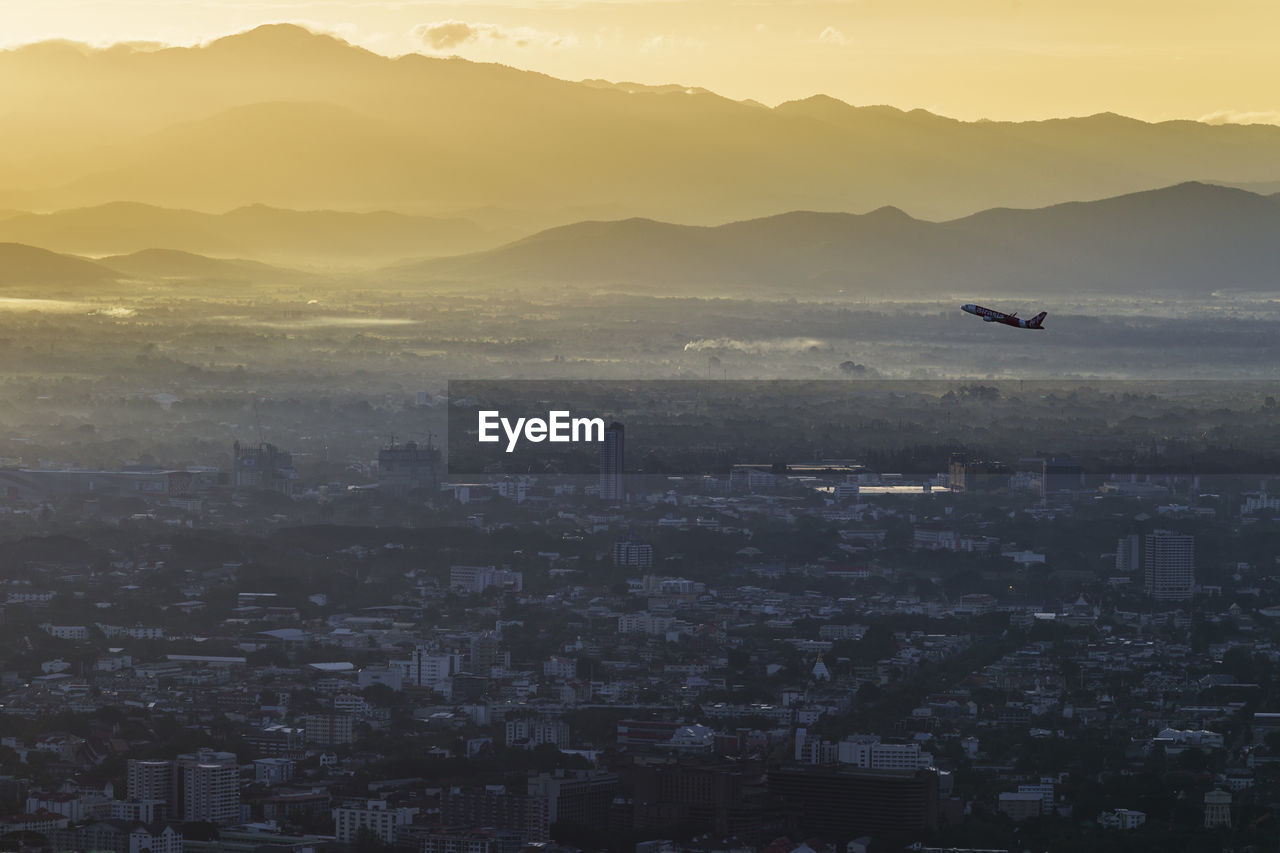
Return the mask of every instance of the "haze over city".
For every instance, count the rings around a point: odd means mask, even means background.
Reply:
[[[934,853],[1250,851],[1280,847],[1280,80],[1280,5],[1030,0],[486,0],[0,0],[0,592],[0,851],[55,853]]]

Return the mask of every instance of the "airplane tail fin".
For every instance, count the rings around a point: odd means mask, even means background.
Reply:
[[[1030,319],[1029,325],[1035,328],[1041,328],[1043,321],[1048,313],[1043,311]]]

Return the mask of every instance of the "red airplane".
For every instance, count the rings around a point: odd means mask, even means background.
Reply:
[[[1043,329],[1043,322],[1048,312],[1042,312],[1029,319],[1019,319],[1016,313],[1007,314],[970,303],[962,306],[963,311],[980,317],[986,322],[997,322],[1019,328],[1039,330]]]

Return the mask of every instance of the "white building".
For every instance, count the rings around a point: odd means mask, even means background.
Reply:
[[[1256,513],[1263,510],[1269,510],[1273,511],[1280,510],[1280,496],[1271,496],[1265,493],[1254,492],[1245,494],[1245,503],[1242,509],[1242,514],[1247,515]]]
[[[1055,807],[1055,783],[1052,777],[1041,777],[1038,784],[1023,784],[1018,786],[1018,792],[1022,794],[1037,794],[1041,796],[1042,802],[1042,814],[1050,815],[1054,813]]]
[[[164,627],[135,625],[130,627],[116,626],[97,623],[96,627],[109,639],[119,638],[123,637],[136,640],[163,640],[166,636]]]
[[[144,760],[132,759],[127,762],[126,785],[127,799],[137,802],[148,801],[157,801],[169,802],[174,795],[174,762],[166,760]]]
[[[507,746],[519,746],[529,749],[546,744],[567,747],[570,742],[570,728],[563,720],[544,720],[525,718],[507,720],[505,742]]]
[[[456,565],[450,567],[450,589],[463,592],[478,593],[492,587],[500,587],[515,592],[520,592],[523,588],[523,573],[506,569],[499,569],[493,566],[468,566]]]
[[[64,626],[54,625],[50,623],[45,623],[40,626],[45,632],[58,639],[76,641],[87,641],[89,638],[88,628],[82,625]]]
[[[371,707],[364,697],[356,694],[344,693],[333,697],[333,709],[337,712],[351,714],[360,717],[367,717],[371,711]]]
[[[794,757],[796,761],[809,764],[835,764],[839,758],[839,744],[816,737],[810,737],[806,727],[796,728]]]
[[[1200,749],[1206,751],[1223,748],[1225,742],[1223,734],[1206,730],[1176,730],[1169,727],[1160,731],[1156,738],[1152,739],[1152,746],[1160,745],[1164,748],[1166,755],[1176,755],[1187,749]]]
[[[653,614],[647,611],[623,614],[618,617],[618,633],[640,633],[657,636],[664,635],[674,627],[677,620],[673,617]]]
[[[545,678],[556,680],[569,680],[575,678],[577,673],[577,661],[573,658],[554,656],[543,662],[542,669]]]
[[[182,813],[184,822],[208,822],[220,825],[234,824],[240,821],[239,775],[238,766],[233,763],[209,763],[198,762],[185,764],[182,768],[183,794]]]
[[[86,819],[90,813],[90,806],[85,797],[77,794],[65,793],[32,793],[26,800],[26,813],[48,812],[64,816],[72,822],[80,822]]]
[[[434,651],[418,645],[409,661],[404,664],[404,676],[410,685],[432,687],[448,680],[455,674],[464,670],[461,653],[446,653]]]
[[[362,830],[386,844],[392,844],[395,839],[395,830],[398,826],[411,823],[418,810],[414,808],[390,808],[384,800],[370,800],[363,804],[334,808],[332,812],[337,840],[342,843],[351,844],[359,838]]]
[[[840,742],[838,749],[838,763],[853,765],[860,768],[879,770],[914,770],[927,768],[933,766],[933,757],[931,753],[922,751],[918,743],[900,744],[882,744],[876,736],[853,736]]]

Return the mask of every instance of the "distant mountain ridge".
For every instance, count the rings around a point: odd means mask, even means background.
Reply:
[[[652,293],[818,297],[826,298],[972,293],[1201,293],[1220,289],[1280,291],[1280,199],[1213,185],[1187,183],[1093,202],[1076,202],[1030,210],[996,209],[941,223],[918,220],[893,207],[862,214],[798,212],[710,227],[674,225],[642,219],[583,223],[548,230],[491,251],[396,266],[387,274],[423,282],[510,282],[611,287]]]
[[[947,219],[998,206],[1030,207],[1106,197],[1194,180],[1266,186],[1280,180],[1280,127],[1142,122],[1110,114],[1035,122],[962,121],[884,106],[854,106],[819,95],[769,108],[728,99],[692,86],[654,86],[596,81],[572,82],[502,66],[416,55],[389,58],[292,25],[269,25],[196,47],[141,51],[44,44],[0,52],[0,114],[23,131],[0,139],[0,208],[55,210],[124,201],[207,212],[263,203],[275,208],[394,211],[449,216],[454,211],[495,207],[530,211],[615,206],[625,214],[701,225],[798,209],[865,211],[892,204],[920,218]]]
[[[116,278],[115,272],[101,265],[85,259],[60,254],[39,248],[15,243],[0,243],[0,286],[23,285],[45,285],[90,286]]]
[[[142,279],[190,279],[253,282],[303,279],[308,276],[304,273],[280,268],[253,260],[212,258],[183,251],[168,249],[146,249],[133,253],[102,258],[97,263],[124,277]]]
[[[11,212],[0,216],[0,240],[30,244],[55,251],[82,254],[125,254],[157,247],[199,254],[248,257],[280,263],[385,263],[407,257],[435,254],[446,255],[495,246],[516,235],[510,228],[490,232],[469,219],[418,217],[389,212],[357,213],[327,210],[285,210],[258,205],[239,208],[220,215],[127,202],[115,202],[93,207],[39,214]]]
[[[552,228],[486,251],[394,264],[376,271],[373,277],[392,286],[483,293],[486,287],[527,289],[574,287],[661,295],[825,299],[1017,294],[1051,297],[1091,294],[1204,296],[1216,291],[1280,292],[1280,197],[1195,182],[1089,202],[1074,202],[1035,209],[995,209],[943,222],[922,221],[890,206],[864,214],[800,211],[712,226],[681,225],[641,218],[584,222]],[[90,288],[114,281],[233,282],[249,286],[317,280],[324,275],[235,258],[205,256],[161,246],[93,260],[15,243],[0,243],[0,285],[61,285]],[[333,281],[364,281],[369,270],[330,274]]]
[[[171,249],[148,249],[130,254],[92,260],[17,243],[0,243],[0,287],[15,288],[27,293],[39,292],[44,288],[62,288],[84,295],[92,295],[97,287],[120,281],[179,282],[235,282],[253,284],[267,284],[301,281],[313,277],[304,272],[281,268],[250,260],[212,258]]]

